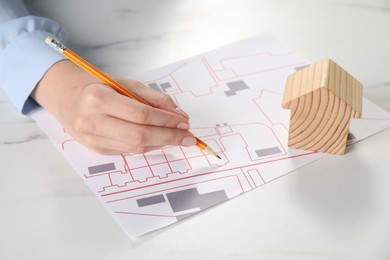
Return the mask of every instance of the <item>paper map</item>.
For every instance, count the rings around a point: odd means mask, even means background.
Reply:
[[[113,156],[100,155],[90,151],[72,139],[58,122],[46,111],[41,109],[32,116],[73,166],[76,171],[125,231],[131,236],[139,236],[169,225],[203,210],[267,183],[289,172],[324,156],[325,154],[289,149],[287,143],[290,111],[281,108],[282,97],[287,76],[309,64],[307,60],[288,50],[269,34],[264,34],[133,77],[152,88],[170,95],[181,108],[191,116],[191,131],[206,143],[221,156],[222,160],[217,159],[202,152],[196,146],[189,148],[177,146],[171,146],[142,155],[124,154]],[[362,119],[352,120],[350,128],[349,142],[360,140],[390,125],[390,115],[364,98]]]

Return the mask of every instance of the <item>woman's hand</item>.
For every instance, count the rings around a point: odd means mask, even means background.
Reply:
[[[187,114],[180,110],[169,96],[151,89],[136,81],[124,79],[115,79],[122,85],[126,87],[153,106],[148,106],[130,98],[122,95],[89,74],[68,60],[63,60],[53,65],[40,81],[31,95],[37,102],[55,116],[71,136],[84,145],[99,153],[108,154],[116,154],[125,152],[142,153],[169,145],[176,145],[191,146],[196,144],[195,136],[189,131],[189,118]]]

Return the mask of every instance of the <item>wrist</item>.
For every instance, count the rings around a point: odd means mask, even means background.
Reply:
[[[67,103],[67,99],[71,98],[75,95],[79,95],[83,87],[91,83],[98,82],[95,78],[68,60],[61,60],[50,67],[34,89],[30,96],[38,103],[47,110],[57,116],[59,116],[64,107]]]

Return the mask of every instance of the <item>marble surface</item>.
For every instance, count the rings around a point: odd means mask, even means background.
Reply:
[[[390,167],[388,151],[390,136],[390,128],[351,147],[345,156],[329,156],[257,189],[171,227],[138,239],[129,239],[39,128],[30,118],[19,115],[4,92],[0,88],[0,259],[279,259],[390,259]],[[313,61],[328,57],[333,59],[363,82],[365,96],[390,112],[390,2],[386,0],[249,0],[213,1],[167,0],[127,1],[86,0],[82,1],[37,0],[29,2],[42,14],[58,21],[69,30],[71,37],[70,46],[104,71],[130,77],[134,73],[150,69],[219,47],[264,31],[270,32],[293,50]]]

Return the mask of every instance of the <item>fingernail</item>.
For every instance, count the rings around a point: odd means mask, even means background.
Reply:
[[[196,144],[196,141],[194,137],[192,136],[187,136],[183,138],[182,141],[182,146],[192,146]]]
[[[179,122],[177,126],[178,129],[185,130],[189,130],[190,128],[189,124],[185,122]]]

